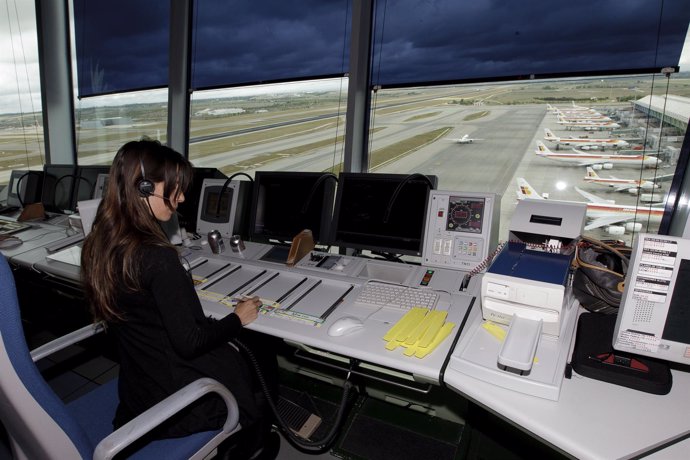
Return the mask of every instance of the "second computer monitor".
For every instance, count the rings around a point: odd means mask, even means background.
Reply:
[[[194,167],[192,181],[188,189],[184,192],[186,200],[178,205],[177,211],[180,227],[189,232],[195,232],[197,228],[197,222],[198,208],[200,204],[201,195],[201,191],[204,179],[226,179],[226,175],[216,168],[204,167]]]
[[[41,201],[47,211],[62,213],[66,213],[74,212],[76,208],[76,202],[74,199],[74,184],[78,180],[77,170],[77,166],[64,164],[45,164],[44,169],[42,196]]]
[[[288,242],[304,229],[311,229],[315,242],[327,244],[332,213],[335,184],[335,179],[321,178],[326,173],[312,172],[256,171],[254,182],[254,189],[249,228],[250,237],[256,241],[274,240]]]
[[[340,173],[333,222],[335,230],[332,243],[342,247],[401,255],[421,256],[423,238],[428,193],[430,188],[436,188],[438,181],[436,176],[416,177],[400,174],[354,173]]]
[[[102,193],[97,197],[96,192],[99,180],[99,176],[105,175],[106,177],[109,173],[110,167],[109,165],[87,165],[83,166],[79,166],[77,174],[79,179],[75,187],[74,195],[74,201],[76,202],[102,197]]]

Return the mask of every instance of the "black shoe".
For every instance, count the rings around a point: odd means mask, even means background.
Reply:
[[[279,452],[280,448],[280,437],[277,432],[271,431],[266,437],[264,446],[253,454],[250,458],[250,460],[274,460],[277,456]]]

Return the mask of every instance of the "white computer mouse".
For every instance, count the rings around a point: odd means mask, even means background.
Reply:
[[[352,333],[353,332],[362,329],[364,325],[362,321],[355,317],[350,316],[346,316],[338,319],[329,327],[328,332],[328,336],[340,336]]]

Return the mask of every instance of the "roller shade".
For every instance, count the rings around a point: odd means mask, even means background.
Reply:
[[[347,73],[349,56],[351,7],[349,1],[337,0],[304,0],[289,2],[278,0],[249,1],[196,0],[194,6],[192,81],[192,89],[200,89],[337,76]]]
[[[168,85],[168,60],[170,0],[148,0],[144,2],[137,0],[74,0],[74,19],[77,65],[78,93],[80,97],[164,87]]]
[[[667,66],[677,66],[688,29],[690,6],[686,0],[533,0],[525,1],[503,0],[438,0],[423,2],[404,0],[380,0],[376,2],[372,72],[372,84],[386,87],[438,82],[463,82],[607,74],[640,73],[655,71]]]

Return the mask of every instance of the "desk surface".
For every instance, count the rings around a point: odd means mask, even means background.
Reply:
[[[524,394],[493,385],[453,370],[449,366],[442,377],[445,385],[540,439],[573,456],[584,459],[628,458],[650,452],[658,447],[670,444],[669,448],[656,453],[654,458],[666,458],[665,453],[681,450],[674,442],[690,435],[690,373],[673,370],[674,383],[670,394],[662,396],[649,394],[576,375],[563,381],[558,402]],[[424,359],[410,358],[384,350],[382,337],[394,318],[373,314],[365,320],[365,330],[341,337],[328,337],[327,328],[338,317],[350,314],[364,318],[373,312],[354,303],[354,293],[350,293],[320,327],[263,315],[250,327],[294,342],[403,371],[434,383],[448,355],[452,353],[453,337],[449,337],[438,349]],[[227,253],[217,256],[204,248],[188,257],[203,256],[283,272],[318,277],[336,282],[346,282],[358,287],[366,282],[366,277],[353,276],[353,268],[340,274],[326,273],[304,268],[289,269],[281,265],[254,260],[238,259]],[[30,251],[2,251],[15,264],[27,264],[50,275],[78,281],[79,267],[45,259],[46,251],[39,246]],[[478,310],[478,305],[470,309],[472,302],[479,302],[473,296],[457,293],[454,285],[442,306],[450,311],[448,321],[456,322],[455,335],[467,310],[472,314]],[[62,236],[56,229],[41,226],[26,234],[54,241]],[[202,299],[202,304],[209,315],[218,316],[227,314],[230,310],[222,305]],[[375,273],[360,270],[366,262],[359,260],[352,267],[374,277]],[[244,256],[256,254],[249,247]],[[449,285],[455,282],[441,276]],[[413,271],[424,267],[406,268]]]
[[[31,223],[31,228],[19,232],[12,235],[19,238],[23,243],[19,246],[9,249],[2,249],[2,253],[10,262],[14,258],[23,254],[45,246],[67,237],[68,228],[42,223]]]
[[[524,394],[490,384],[455,370],[450,365],[444,376],[444,381],[447,386],[544,441],[580,459],[603,459],[628,458],[640,455],[690,434],[690,398],[687,393],[690,388],[690,373],[673,371],[673,387],[668,395],[654,395],[581,376],[573,372],[572,378],[563,380],[558,402]]]

